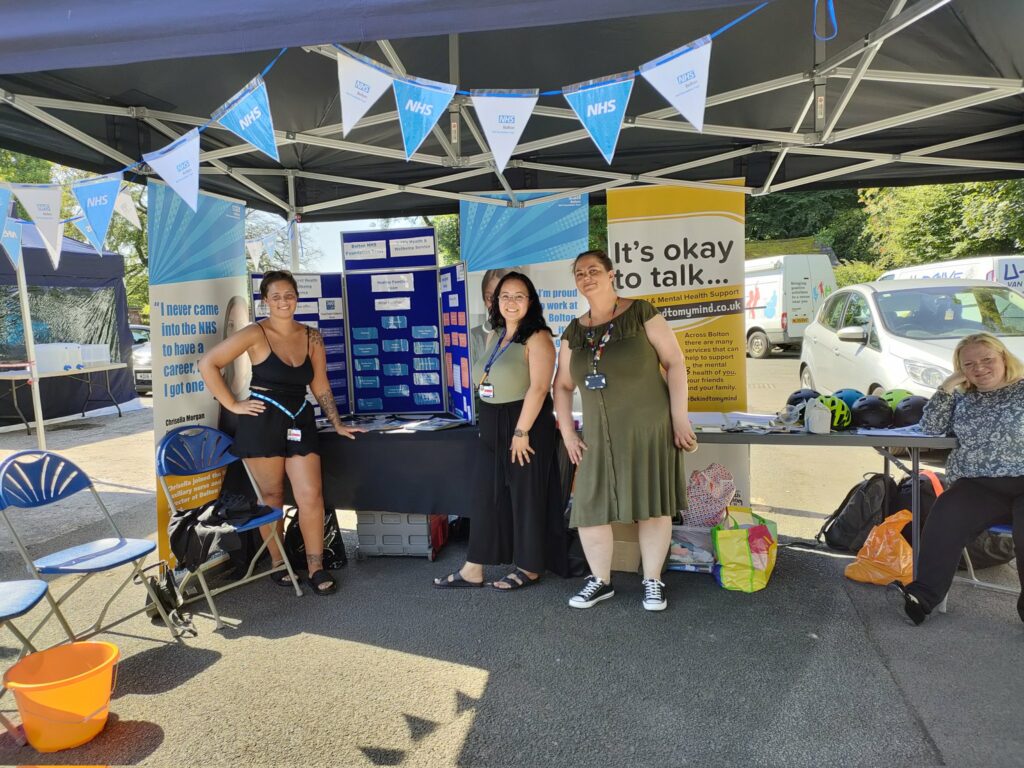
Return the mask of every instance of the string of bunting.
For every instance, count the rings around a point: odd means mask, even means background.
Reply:
[[[347,136],[388,89],[394,92],[406,159],[411,159],[456,95],[469,97],[499,173],[505,170],[540,97],[561,96],[570,106],[607,163],[611,165],[636,77],[642,77],[699,132],[703,130],[712,40],[774,2],[766,0],[720,28],[629,71],[569,85],[557,90],[517,89],[459,90],[455,85],[402,74],[374,60],[335,43],[343,136]],[[101,255],[114,211],[137,227],[141,227],[133,201],[122,186],[122,175],[146,164],[169,185],[193,212],[198,205],[200,134],[216,122],[275,161],[280,163],[265,78],[287,49],[283,47],[259,74],[217,109],[208,121],[118,172],[70,183],[82,215],[66,220],[60,219],[62,184],[0,184],[0,243],[13,263],[20,257],[20,224],[6,221],[13,193],[36,226],[55,268],[59,262],[64,225],[71,222]],[[816,32],[818,5],[825,1],[831,40],[838,33],[833,0],[813,0]],[[249,253],[258,258],[258,249],[270,251],[273,234],[245,243]]]

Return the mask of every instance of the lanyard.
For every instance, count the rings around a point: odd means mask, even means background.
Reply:
[[[304,399],[299,409],[294,414],[280,403],[272,398],[255,391],[250,391],[251,396],[266,402],[276,407],[292,420],[294,425],[296,419],[303,411],[308,404],[308,401]]]
[[[588,319],[591,324],[587,327],[586,339],[592,353],[592,360],[591,369],[596,374],[599,361],[603,355],[604,348],[610,339],[615,324],[613,319],[609,321],[608,327],[598,342],[595,345],[593,327],[592,312],[588,309]],[[618,299],[616,299],[613,309],[612,318],[614,318],[617,311]]]
[[[501,355],[511,346],[511,342],[503,348],[501,344],[505,337],[505,330],[503,327],[501,334],[498,338],[497,343],[488,360],[484,367],[484,373],[480,381],[481,386],[487,379],[491,369],[494,364]]]

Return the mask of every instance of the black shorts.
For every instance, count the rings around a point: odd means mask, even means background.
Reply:
[[[293,441],[287,439],[287,431],[293,427],[292,419],[275,406],[267,402],[264,412],[254,416],[238,415],[234,442],[230,450],[233,455],[243,458],[300,456],[312,453],[319,454],[319,442],[312,404],[307,404],[294,422],[294,428],[301,430],[301,440]],[[302,399],[292,398],[267,393],[293,412],[302,405]]]

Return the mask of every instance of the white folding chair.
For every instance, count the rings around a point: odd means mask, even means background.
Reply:
[[[168,476],[193,476],[226,467],[239,459],[228,451],[233,441],[227,434],[207,426],[183,426],[168,432],[161,441],[157,449],[156,465],[158,479],[173,516],[179,511],[167,482]],[[283,557],[282,565],[260,573],[253,573],[260,557],[271,540],[275,542],[283,556],[284,548],[275,523],[284,518],[282,509],[271,508],[271,512],[232,527],[233,532],[242,533],[270,524],[271,534],[263,542],[251,560],[244,577],[225,586],[211,590],[204,573],[215,564],[209,561],[188,574],[180,586],[183,592],[189,580],[196,576],[218,629],[225,626],[213,598],[218,594],[284,569],[291,577],[296,596],[303,594],[287,557]],[[243,466],[260,503],[262,499],[258,486],[243,461]],[[198,600],[198,596],[185,602]]]
[[[19,660],[25,655],[36,651],[35,645],[14,625],[13,620],[26,614],[42,601],[47,592],[47,582],[34,579],[7,582],[0,582],[0,628],[6,625],[20,642],[22,647],[15,661]],[[0,722],[18,745],[23,746],[26,742],[21,730],[0,713]],[[0,698],[6,693],[6,687],[0,691]]]
[[[74,582],[57,598],[49,589],[44,593],[50,604],[50,611],[28,637],[30,641],[53,614],[71,641],[80,640],[100,633],[144,611],[140,608],[104,625],[104,620],[111,605],[124,588],[141,572],[143,562],[156,547],[155,543],[145,539],[126,538],[122,534],[86,473],[70,461],[53,452],[36,450],[29,450],[15,453],[0,463],[0,514],[9,529],[30,575],[35,579],[45,576],[74,576]],[[33,559],[10,519],[14,509],[28,510],[45,506],[67,498],[83,490],[88,490],[111,527],[115,537],[97,539]],[[95,622],[80,633],[73,630],[60,607],[95,574],[112,570],[130,564],[132,570],[104,604]],[[154,593],[148,581],[140,578],[173,638],[180,642],[178,633]]]

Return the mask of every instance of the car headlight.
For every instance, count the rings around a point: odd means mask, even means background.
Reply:
[[[905,367],[908,374],[912,380],[929,388],[936,389],[951,375],[952,371],[931,364],[908,359],[904,361]]]
[[[133,352],[132,357],[134,366],[139,367],[146,367],[151,365],[151,353],[142,352]]]

